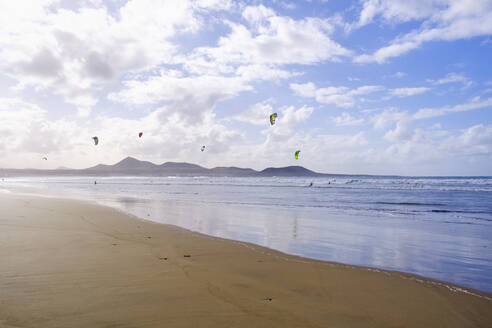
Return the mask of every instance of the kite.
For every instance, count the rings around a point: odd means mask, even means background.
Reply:
[[[201,149],[202,153],[205,149],[205,146],[202,146]]]
[[[94,140],[94,145],[98,145],[99,140],[97,136],[95,136],[91,138]]]
[[[299,158],[300,149],[299,151],[298,149],[295,153],[295,159],[298,160]]]
[[[139,132],[139,135],[138,133],[139,138],[141,138],[143,134],[143,132]]]
[[[270,115],[270,121],[271,125],[274,125],[275,123],[275,121],[277,117],[277,113],[274,113]]]

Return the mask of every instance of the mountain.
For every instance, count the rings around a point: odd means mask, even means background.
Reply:
[[[163,168],[178,169],[204,169],[204,168],[198,165],[184,162],[166,162],[162,164],[159,166]]]
[[[117,163],[113,165],[98,164],[96,166],[85,169],[86,170],[96,171],[101,170],[121,171],[130,170],[149,170],[159,168],[156,164],[146,161],[141,161],[132,157],[126,157],[126,158]]]
[[[259,172],[249,168],[228,167],[216,167],[211,169],[213,173],[213,175],[222,176],[253,176]]]
[[[284,167],[278,168],[270,167],[263,170],[257,173],[258,176],[322,176],[327,174],[318,173],[305,168],[301,166],[287,166],[289,167]]]
[[[148,161],[142,161],[132,157],[127,157],[113,165],[101,164],[84,169],[69,169],[61,168],[53,170],[27,169],[0,169],[0,176],[74,176],[169,176],[227,176],[250,177],[292,176],[322,176],[326,174],[314,172],[301,166],[292,166],[276,168],[272,167],[259,171],[254,170],[250,168],[228,167],[217,167],[209,169],[195,164],[183,162],[166,162],[158,165]]]

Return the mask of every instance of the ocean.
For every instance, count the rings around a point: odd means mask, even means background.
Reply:
[[[331,176],[320,178],[292,178],[278,177],[266,178],[214,177],[53,177],[7,178],[0,183],[0,188],[21,187],[42,188],[46,194],[62,194],[66,197],[85,199],[113,207],[147,220],[179,226],[209,235],[253,243],[288,253],[316,259],[412,273],[492,293],[492,177],[399,177],[377,176]]]

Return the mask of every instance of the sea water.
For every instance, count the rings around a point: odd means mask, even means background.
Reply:
[[[266,178],[214,177],[77,177],[7,178],[0,187],[19,186],[39,187],[55,192],[66,191],[72,196],[93,200],[105,205],[112,206],[147,220],[175,225],[210,235],[258,244],[287,253],[317,259],[413,273],[485,291],[492,292],[492,177],[421,177],[332,176],[320,178],[292,178],[276,177]]]

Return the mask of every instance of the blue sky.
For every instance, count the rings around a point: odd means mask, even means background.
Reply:
[[[452,0],[273,1],[182,0],[172,1],[131,0],[83,1],[0,1],[0,132],[0,167],[81,168],[101,163],[111,164],[128,155],[158,163],[166,161],[186,161],[208,166],[239,166],[260,169],[271,166],[301,165],[321,172],[417,175],[492,175],[492,64],[492,0],[458,1]],[[277,124],[270,126],[267,117],[273,112],[278,112]],[[98,147],[91,144],[94,134],[101,138]],[[293,153],[301,149],[300,159],[295,161]]]

